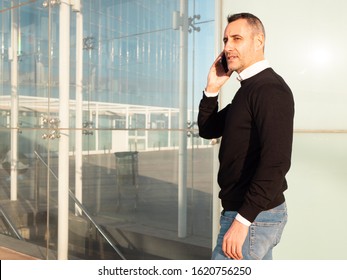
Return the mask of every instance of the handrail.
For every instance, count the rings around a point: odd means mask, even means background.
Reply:
[[[10,219],[1,206],[0,207],[0,212],[4,218],[7,224],[11,229],[19,240],[24,240],[24,239],[21,235],[17,230],[13,224]]]
[[[107,235],[105,231],[100,227],[92,217],[84,206],[80,202],[69,188],[69,194],[70,196],[74,201],[82,210],[91,223],[92,223],[109,244],[123,260],[127,260],[117,247]],[[41,162],[45,165],[56,180],[59,180],[55,173],[53,171],[46,163],[42,157],[35,151],[34,152],[34,153]]]

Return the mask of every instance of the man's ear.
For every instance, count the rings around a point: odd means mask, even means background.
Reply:
[[[254,40],[255,38],[255,45],[257,50],[263,50],[264,48],[265,41],[265,37],[263,33],[259,33],[255,36]]]

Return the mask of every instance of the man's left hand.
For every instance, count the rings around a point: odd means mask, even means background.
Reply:
[[[230,258],[237,260],[239,260],[243,259],[242,250],[243,245],[245,240],[247,236],[249,227],[243,224],[237,220],[235,219],[229,229],[224,236],[223,242],[222,249],[225,255]]]

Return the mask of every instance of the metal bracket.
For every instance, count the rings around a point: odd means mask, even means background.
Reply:
[[[49,5],[52,6],[58,5],[62,2],[59,0],[45,0],[44,2],[43,0],[42,6],[45,8],[49,7]]]
[[[93,135],[93,123],[94,125],[93,121],[85,121],[83,124],[83,132],[81,132],[85,135]]]
[[[95,38],[91,36],[90,36],[83,38],[83,49],[86,50],[91,50],[95,49]]]
[[[47,128],[48,130],[48,132],[43,134],[42,137],[42,139],[48,139],[53,140],[60,137],[59,127],[60,121],[58,118],[51,118],[43,116],[41,116],[40,121],[40,127],[43,128]]]
[[[187,137],[193,137],[198,138],[199,137],[199,133],[193,131],[198,130],[197,123],[198,122],[194,122],[188,121],[187,124],[188,131],[187,132]]]
[[[195,20],[200,20],[200,15],[194,15],[193,17],[189,17],[188,20],[188,26],[189,24],[188,32],[191,33],[193,31],[200,32],[200,27],[196,27],[195,25],[195,23],[196,25]]]
[[[181,16],[179,11],[175,11],[173,12],[172,23],[172,27],[174,30],[178,30],[179,28],[179,27],[183,26],[183,17]],[[199,32],[201,30],[200,27],[196,27],[195,24],[195,20],[200,20],[201,16],[199,15],[194,15],[193,17],[189,17],[188,20],[188,32],[190,33],[193,31]]]

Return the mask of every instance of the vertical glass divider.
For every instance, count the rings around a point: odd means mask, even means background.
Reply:
[[[11,47],[9,51],[9,58],[11,61],[11,118],[10,122],[11,134],[11,144],[10,148],[11,164],[11,170],[10,174],[11,178],[11,190],[10,192],[11,200],[17,200],[17,188],[18,184],[17,180],[18,148],[18,37],[19,33],[18,28],[19,28],[18,13],[18,9],[11,9]],[[13,5],[17,4],[15,0]]]
[[[59,13],[59,115],[61,130],[59,141],[59,165],[58,200],[58,260],[64,260],[68,259],[68,223],[69,219],[68,215],[69,207],[69,96],[70,74],[70,8],[69,1],[61,1]]]

